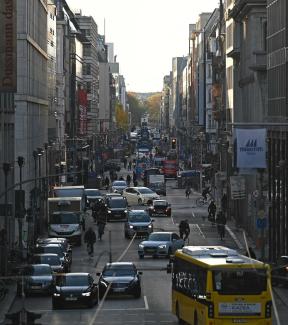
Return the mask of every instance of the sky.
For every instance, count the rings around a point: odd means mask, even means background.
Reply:
[[[126,86],[128,91],[143,92],[154,92],[161,91],[163,86],[163,77],[171,72],[172,66],[172,57],[183,56],[188,54],[189,41],[188,43],[189,24],[196,22],[198,15],[202,12],[213,12],[214,9],[219,6],[219,0],[104,0],[100,1],[92,0],[66,0],[71,9],[82,9],[82,15],[92,15],[98,26],[98,32],[104,35],[104,20],[105,22],[105,28],[106,42],[114,43],[114,55],[117,55],[117,60],[120,66],[120,72],[125,78]]]

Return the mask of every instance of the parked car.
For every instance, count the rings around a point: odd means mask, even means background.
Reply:
[[[120,193],[121,195],[123,191],[126,187],[127,189],[127,184],[125,180],[116,180],[112,183],[111,190],[111,191],[115,193]]]
[[[168,257],[172,254],[178,249],[182,248],[184,245],[184,240],[179,237],[177,233],[171,232],[154,232],[149,235],[147,240],[143,241],[139,244],[138,251],[139,258],[144,258],[144,256],[154,256],[152,257],[164,256]]]
[[[271,264],[271,279],[272,285],[281,285],[287,287],[288,287],[288,256],[282,256],[273,264]]]
[[[61,262],[64,267],[64,271],[67,272],[69,272],[71,267],[71,262],[69,258],[69,254],[65,252],[60,244],[44,244],[42,245],[38,245],[34,248],[33,253],[36,254],[57,254],[59,257]]]
[[[47,294],[51,294],[54,290],[55,285],[54,281],[53,272],[51,266],[47,264],[31,264],[33,265],[28,265],[23,268],[19,273],[19,277],[17,281],[17,296],[21,296],[23,290],[26,296],[32,294],[40,294],[38,293]]]
[[[121,196],[120,197],[116,196],[117,197],[112,197],[106,201],[107,211],[107,221],[113,220],[126,219],[127,219],[127,215],[126,215],[128,207],[127,201],[126,198],[125,198]]]
[[[85,189],[84,192],[86,196],[87,207],[91,207],[91,204],[94,203],[103,199],[103,194],[101,193],[99,189]]]
[[[123,196],[126,197],[129,205],[135,205],[148,204],[152,202],[152,201],[156,199],[160,199],[160,196],[156,193],[154,192],[150,189],[146,187],[129,187],[123,190]]]
[[[92,307],[98,303],[98,285],[94,281],[93,277],[88,273],[71,273],[67,274],[64,274],[60,276],[57,276],[55,290],[52,296],[52,305],[53,309],[57,309],[62,307],[63,305],[74,304],[76,303],[90,307]]]
[[[145,210],[129,210],[127,213],[127,220],[125,223],[124,228],[125,238],[131,238],[136,233],[137,236],[146,236],[153,232],[153,221],[150,217],[148,212]]]
[[[141,280],[140,275],[143,273],[138,271],[134,263],[130,262],[116,262],[112,263],[107,263],[103,269],[102,273],[96,273],[99,277],[99,296],[101,300],[110,284],[111,284],[108,294],[116,294],[114,295],[123,294],[127,294],[132,295],[136,298],[139,298],[141,295]]]
[[[167,200],[154,200],[148,211],[149,211],[150,216],[165,216],[170,217],[171,215],[171,206],[168,202]]]
[[[54,273],[61,273],[65,272],[65,267],[62,263],[59,256],[56,254],[34,254],[31,259],[31,264],[46,264],[50,265],[53,272]]]

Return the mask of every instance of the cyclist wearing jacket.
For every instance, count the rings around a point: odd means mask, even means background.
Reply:
[[[92,227],[89,227],[84,236],[84,242],[87,243],[87,249],[89,253],[89,255],[93,256],[94,250],[94,244],[96,241],[96,235]]]

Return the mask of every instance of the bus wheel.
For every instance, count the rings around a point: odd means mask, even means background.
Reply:
[[[176,316],[178,320],[178,324],[183,325],[184,325],[184,321],[180,318],[179,306],[177,301],[176,306]]]
[[[198,317],[196,312],[194,315],[194,325],[198,325]]]

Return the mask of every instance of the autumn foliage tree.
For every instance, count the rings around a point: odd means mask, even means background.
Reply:
[[[129,122],[128,112],[125,112],[122,105],[119,103],[117,103],[115,108],[115,112],[116,122],[118,128],[124,130],[122,131],[126,131],[128,130]]]
[[[159,123],[160,113],[161,95],[161,93],[155,93],[155,94],[149,97],[145,103],[145,106],[146,104],[149,115],[149,120],[152,124],[156,125],[155,124]]]
[[[134,93],[129,92],[127,95],[128,102],[129,106],[129,110],[131,114],[131,125],[140,125],[141,121],[141,118],[146,111],[146,108],[140,102],[137,97]]]

